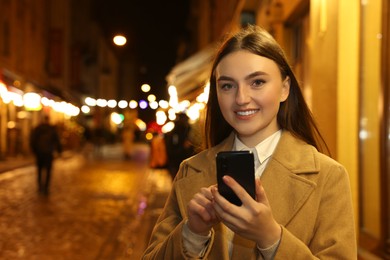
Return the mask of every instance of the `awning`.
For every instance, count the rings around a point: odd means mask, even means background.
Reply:
[[[31,81],[26,79],[19,75],[9,70],[4,68],[0,68],[0,80],[5,82],[8,88],[13,88],[13,92],[16,92],[17,88],[21,93],[26,92],[37,92],[41,94],[47,95],[50,99],[57,97],[62,100],[68,102],[81,106],[81,102],[79,96],[81,95],[70,90],[63,90],[53,85],[41,85],[36,82]],[[20,82],[17,85],[13,82],[18,81]]]
[[[166,79],[168,86],[173,85],[176,87],[178,94],[178,99],[187,99],[192,96],[193,92],[202,92],[205,85],[209,79],[211,70],[212,62],[215,52],[215,45],[210,45],[191,56],[182,62],[175,65],[170,72],[166,77]]]

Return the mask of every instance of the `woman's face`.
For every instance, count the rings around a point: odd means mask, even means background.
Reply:
[[[277,65],[274,61],[264,57],[256,55],[247,51],[240,50],[232,53],[223,58],[215,69],[218,102],[224,118],[236,131],[240,140],[249,147],[253,147],[278,130],[277,115],[279,109],[280,103],[286,100],[289,94],[290,81],[288,77],[283,81],[280,71]]]

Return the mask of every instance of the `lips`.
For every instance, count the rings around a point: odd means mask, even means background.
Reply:
[[[235,113],[239,116],[249,116],[254,114],[258,112],[258,109],[254,110],[250,110],[242,111],[236,111]]]

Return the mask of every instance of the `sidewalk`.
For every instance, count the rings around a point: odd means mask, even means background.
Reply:
[[[56,160],[56,171],[52,184],[52,192],[49,197],[42,197],[31,187],[35,184],[34,165],[34,157],[15,157],[0,161],[0,177],[9,177],[0,182],[1,213],[0,218],[0,259],[7,259],[74,259],[93,259],[98,260],[113,259],[141,259],[142,255],[148,244],[153,227],[162,210],[172,185],[171,177],[166,169],[150,169],[146,160],[126,160],[121,157],[113,158],[114,154],[121,154],[110,147],[101,154],[109,156],[87,159],[83,153],[69,152],[62,153],[61,157]],[[21,167],[28,167],[19,172],[11,170]],[[7,170],[11,171],[6,175]]]
[[[9,157],[0,160],[0,173],[1,173],[19,168],[27,166],[34,164],[34,160],[36,160],[31,156],[17,156],[15,157]]]
[[[13,170],[19,168],[25,167],[27,166],[34,165],[35,162],[35,158],[31,155],[24,156],[20,155],[20,156],[11,157],[7,157],[3,159],[0,159],[0,174],[4,172]],[[63,159],[67,159],[73,156],[74,152],[72,151],[64,151],[61,156],[60,158]]]

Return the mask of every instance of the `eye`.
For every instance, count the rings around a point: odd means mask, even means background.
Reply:
[[[230,83],[221,83],[220,85],[219,83],[219,88],[222,90],[227,91],[235,87],[234,86],[234,85]]]
[[[266,83],[266,81],[262,79],[255,79],[252,84],[252,86],[257,87],[259,87]]]

